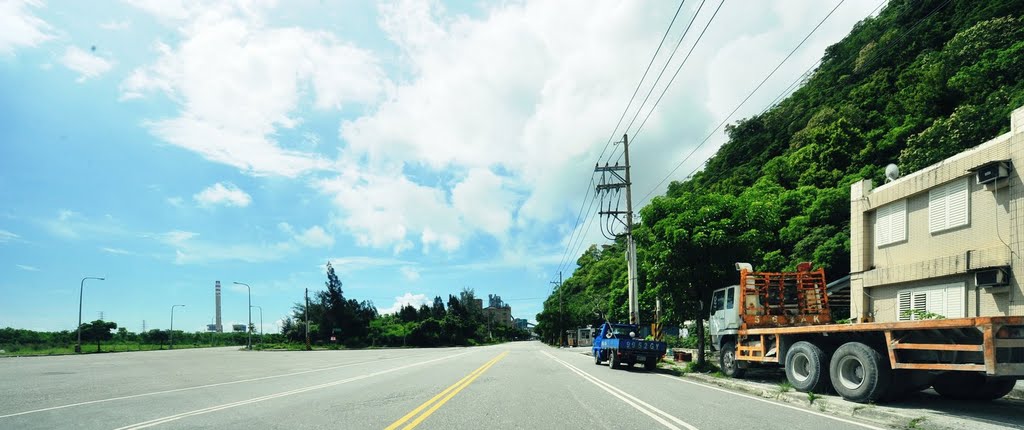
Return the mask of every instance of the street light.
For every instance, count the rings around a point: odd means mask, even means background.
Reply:
[[[252,326],[251,311],[252,306],[251,303],[251,287],[247,284],[239,282],[233,282],[234,284],[243,285],[247,287],[248,293],[248,303],[249,307],[248,312],[248,319],[249,319],[247,327],[248,335],[247,345],[247,349],[252,350],[251,340],[251,336],[252,332],[251,327]]]
[[[263,336],[263,325],[262,310],[261,306],[252,306],[251,304],[250,308],[254,307],[259,309],[260,313],[260,320],[261,324],[260,329],[260,342],[262,348]]]
[[[105,280],[105,278],[99,277],[86,277],[81,280],[80,285],[80,300],[79,307],[78,328],[77,343],[75,347],[75,353],[81,353],[81,344],[82,308],[83,295],[84,285],[84,281],[88,279],[100,280],[101,281]]]
[[[172,305],[171,310],[170,328],[169,335],[169,345],[170,343],[169,349],[173,349],[173,322],[174,308],[177,307],[185,307],[185,305],[181,304],[177,305]]]

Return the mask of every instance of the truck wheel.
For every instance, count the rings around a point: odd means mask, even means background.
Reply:
[[[601,365],[602,363],[601,355],[600,351],[596,351],[592,354],[594,355],[594,360],[596,365]]]
[[[980,373],[966,372],[949,372],[936,376],[932,386],[942,397],[958,400],[994,400],[1002,397],[1011,392],[1016,382],[1014,379],[996,378],[987,378]]]
[[[830,385],[828,362],[828,357],[821,348],[809,342],[799,341],[792,345],[786,355],[785,364],[786,375],[789,382],[797,391],[803,392],[824,393]]]
[[[723,344],[719,356],[719,366],[723,374],[729,377],[736,378],[742,378],[745,372],[745,369],[740,368],[735,355],[736,348],[734,342],[729,341]]]
[[[892,375],[887,362],[883,361],[879,352],[860,342],[848,342],[837,349],[830,360],[830,378],[837,393],[847,400],[861,403],[881,400],[888,391]]]
[[[657,358],[653,357],[648,357],[644,364],[644,369],[648,371],[652,371],[656,369],[657,362]]]
[[[619,364],[617,356],[616,351],[612,350],[608,351],[609,364],[609,368],[614,369],[618,368]]]

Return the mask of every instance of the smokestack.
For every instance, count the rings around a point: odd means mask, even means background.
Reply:
[[[215,327],[217,333],[223,332],[222,320],[221,313],[221,288],[220,281],[215,281],[215,321]]]

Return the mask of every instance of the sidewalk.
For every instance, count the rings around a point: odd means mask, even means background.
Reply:
[[[886,404],[861,404],[847,401],[834,394],[813,394],[797,392],[784,383],[786,379],[783,369],[778,368],[750,369],[744,379],[732,379],[718,374],[684,373],[679,377],[745,395],[782,402],[811,411],[844,418],[853,418],[874,423],[882,427],[906,429],[953,430],[971,429],[976,430],[1015,428],[1024,429],[1024,381],[1018,382],[1016,390],[1004,399],[991,402],[969,402],[949,400],[940,396],[931,389],[908,396],[900,401]],[[660,365],[662,372],[671,371],[678,374],[685,363],[675,363],[670,355]],[[590,356],[589,347],[563,349]],[[713,363],[717,362],[717,355],[708,352],[706,359]]]
[[[870,421],[887,427],[944,430],[1015,428],[1024,428],[1024,395],[1024,384],[1019,382],[1013,397],[991,402],[965,402],[948,400],[939,396],[930,389],[910,396],[900,401],[882,405],[849,402],[834,394],[813,394],[797,392],[788,386],[782,369],[750,369],[745,379],[734,379],[711,374],[685,373],[682,377],[714,386],[762,398],[772,399],[834,416],[855,418]],[[676,363],[666,357],[668,363],[662,363],[663,369],[679,369]],[[717,360],[709,354],[708,361]]]

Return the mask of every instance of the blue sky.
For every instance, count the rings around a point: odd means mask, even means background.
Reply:
[[[245,1],[134,0],[121,2],[15,1],[0,4],[0,9],[0,144],[0,325],[45,330],[73,329],[76,322],[79,279],[102,275],[107,281],[87,281],[82,319],[107,318],[131,329],[167,328],[171,304],[188,305],[176,311],[175,328],[200,330],[213,319],[213,284],[224,283],[224,323],[245,322],[246,293],[232,281],[252,284],[252,303],[263,307],[265,331],[271,332],[307,288],[323,288],[325,262],[334,263],[349,297],[372,301],[383,311],[472,288],[480,295],[498,294],[511,304],[514,316],[533,320],[557,275],[595,161],[678,4],[674,2],[483,2]],[[714,127],[835,4],[809,1],[727,2],[636,142],[632,153],[636,194],[645,195]],[[879,3],[849,0],[736,117],[756,113]],[[677,180],[693,169],[723,141],[719,134],[676,173]],[[703,26],[717,2],[708,2],[693,25]],[[596,229],[582,232],[585,244],[603,242]],[[695,14],[698,1],[685,2],[681,21]],[[679,25],[666,42],[671,46],[683,31]]]

